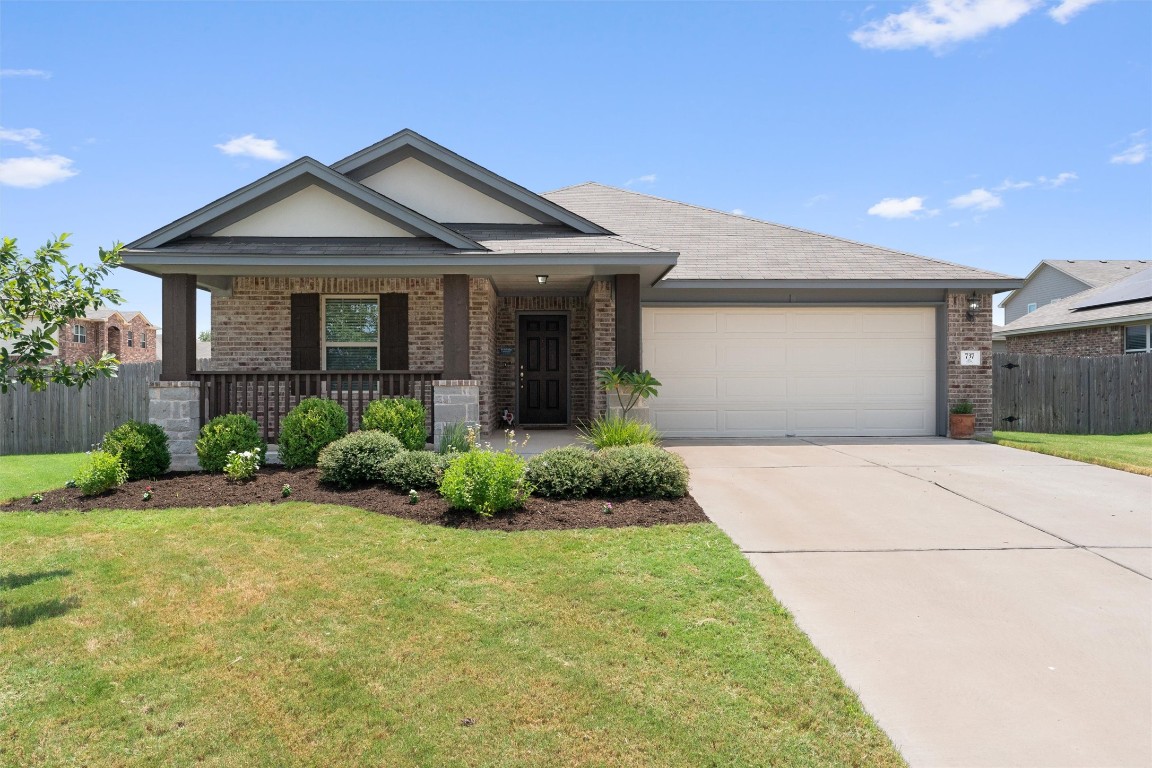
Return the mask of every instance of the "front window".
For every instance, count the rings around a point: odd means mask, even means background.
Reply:
[[[1145,324],[1143,325],[1134,325],[1125,327],[1124,344],[1124,353],[1145,353],[1152,352],[1152,324]]]
[[[127,347],[134,347],[134,332],[128,330],[127,335]]]
[[[142,330],[140,341],[140,348],[143,349],[147,347],[147,332]]]
[[[379,310],[377,297],[325,297],[323,304],[323,362],[326,370],[377,370],[379,357]]]
[[[86,343],[86,329],[84,325],[80,324],[74,324],[72,328],[72,339],[74,343]]]

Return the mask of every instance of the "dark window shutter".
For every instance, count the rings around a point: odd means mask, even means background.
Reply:
[[[291,295],[291,370],[317,370],[321,369],[320,350],[320,295],[315,293]]]
[[[404,293],[388,293],[379,295],[380,335],[380,370],[407,370],[409,365],[408,348],[408,295]]]

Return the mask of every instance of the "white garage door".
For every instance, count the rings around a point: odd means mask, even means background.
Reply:
[[[926,307],[888,308],[831,307],[827,308],[643,308],[643,364],[663,384],[657,397],[649,401],[654,425],[667,436],[898,436],[935,434],[936,343],[934,309]]]

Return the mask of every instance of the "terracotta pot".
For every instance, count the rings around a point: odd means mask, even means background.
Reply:
[[[954,439],[973,439],[975,428],[975,414],[957,414],[953,413],[949,415],[949,436]]]

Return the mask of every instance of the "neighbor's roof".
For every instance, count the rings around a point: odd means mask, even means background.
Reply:
[[[1147,260],[1045,260],[1041,263],[1051,266],[1092,287],[1098,287],[1118,280],[1140,271],[1152,263]]]
[[[139,311],[123,310],[105,309],[90,312],[85,315],[86,319],[101,321],[106,321],[114,315],[118,315],[126,322],[130,322],[138,316],[143,317],[146,322],[150,322]]]
[[[1007,325],[1000,331],[1004,336],[1056,331],[1068,328],[1086,327],[1152,320],[1152,298],[1076,311],[1076,306],[1109,289],[1112,284],[1105,284],[1047,304]]]
[[[621,236],[657,245],[680,254],[676,267],[667,275],[670,280],[887,280],[1008,281],[1018,284],[1017,278],[816,233],[589,182],[543,195],[580,215],[605,226]]]

